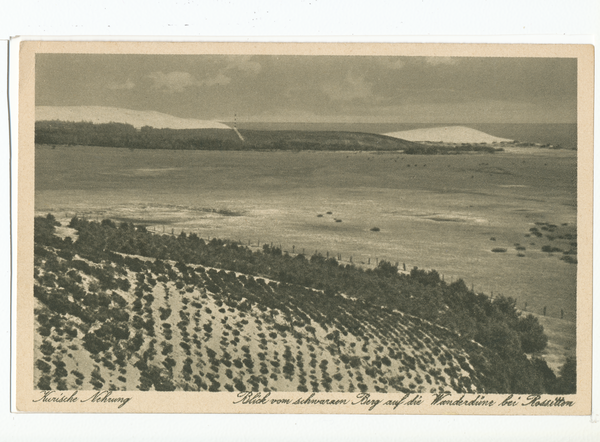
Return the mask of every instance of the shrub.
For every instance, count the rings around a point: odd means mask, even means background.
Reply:
[[[84,343],[83,342],[83,347],[88,351],[93,354],[97,354],[110,348],[110,344],[104,341],[97,336],[95,332],[90,332],[85,335],[83,339]]]
[[[558,380],[557,378],[554,394],[575,394],[577,389],[577,365],[575,357],[568,357],[565,363],[560,370]]]
[[[550,246],[548,245],[544,245],[541,250],[544,252],[549,253],[553,253],[557,252],[558,253],[562,252],[562,249],[555,247]]]
[[[40,350],[44,355],[49,356],[53,354],[55,350],[55,349],[52,344],[48,341],[44,341],[40,347]]]
[[[41,390],[51,390],[51,380],[50,376],[46,375],[40,377],[39,382],[38,380],[37,388]]]
[[[36,362],[36,368],[38,368],[41,372],[46,374],[50,372],[51,368],[51,366],[44,361],[39,359]]]
[[[532,353],[541,351],[546,348],[548,342],[548,338],[544,333],[544,328],[539,322],[537,318],[530,314],[524,318],[520,318],[515,328],[519,335],[522,350],[526,353]]]

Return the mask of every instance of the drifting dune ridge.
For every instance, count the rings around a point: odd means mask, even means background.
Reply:
[[[96,124],[115,123],[129,124],[138,129],[145,126],[149,126],[158,129],[168,128],[171,129],[227,129],[232,130],[229,126],[215,121],[181,118],[166,114],[154,111],[144,111],[102,106],[36,106],[35,113],[35,117],[36,121],[52,121],[56,120],[70,122],[91,122]]]
[[[456,143],[500,143],[513,142],[513,140],[497,137],[468,127],[460,126],[449,126],[445,127],[439,127],[419,129],[404,131],[386,133],[384,135],[409,141],[418,142],[433,142]]]

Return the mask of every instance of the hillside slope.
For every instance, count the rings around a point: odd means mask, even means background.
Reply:
[[[173,129],[225,129],[232,130],[229,126],[215,121],[192,119],[185,119],[154,111],[143,111],[101,106],[36,106],[35,111],[35,121],[91,122],[97,124],[116,123],[129,124],[138,129],[145,126],[149,126],[158,129],[168,128]]]
[[[462,281],[447,285],[436,272],[412,271],[410,275],[400,275],[397,268],[383,261],[376,270],[364,270],[316,255],[307,260],[302,254],[292,257],[268,246],[256,253],[236,243],[213,239],[209,244],[194,235],[156,235],[126,222],[118,226],[108,219],[99,223],[73,218],[69,226],[56,230],[57,223],[52,215],[35,219],[35,387],[41,389],[74,389],[253,391],[505,392],[536,393],[554,389],[552,373],[541,359],[528,359],[523,352],[537,351],[547,344],[542,329],[533,317],[520,318],[509,299],[492,300],[468,290]]]
[[[487,143],[510,143],[512,140],[496,137],[480,131],[471,128],[460,126],[449,126],[447,127],[441,127],[417,129],[405,131],[394,132],[383,134],[387,136],[415,142],[431,142],[454,143],[470,143],[474,144]]]
[[[59,318],[48,306],[48,298],[53,291],[49,286],[38,286],[37,328],[42,330],[36,341],[36,384],[41,388],[66,389],[189,390],[230,391],[258,390],[277,391],[401,391],[436,392],[447,391],[470,392],[480,390],[482,386],[458,337],[441,329],[401,314],[337,296],[332,297],[332,310],[326,313],[336,318],[329,324],[322,322],[326,315],[317,308],[323,293],[314,289],[290,287],[277,282],[200,266],[176,267],[175,263],[126,258],[117,267],[121,281],[128,281],[132,289],[128,291],[118,288],[99,296],[97,308],[84,298],[76,302],[77,293],[93,293],[101,284],[92,269],[106,269],[107,265],[78,260],[76,265],[85,271],[71,271],[71,286],[80,288],[67,298],[91,316],[86,320],[70,311]],[[51,272],[45,267],[40,270],[40,279],[49,279]],[[42,373],[45,366],[56,369],[46,374]],[[301,299],[302,307],[290,300]],[[44,366],[44,356],[51,357]]]
[[[245,129],[240,131],[248,145],[259,146],[263,148],[290,150],[319,150],[378,151],[397,151],[419,146],[418,144],[395,137],[369,133],[341,131],[311,131],[289,130],[251,130]]]

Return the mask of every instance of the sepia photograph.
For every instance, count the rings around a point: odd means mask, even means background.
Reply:
[[[586,414],[591,410],[591,199],[591,99],[592,50],[588,46],[430,45],[263,45],[223,44],[188,45],[24,42],[22,55],[19,136],[19,313],[18,393],[24,410],[125,412],[165,411],[170,404],[154,405],[158,398],[181,398],[188,412],[548,414]]]

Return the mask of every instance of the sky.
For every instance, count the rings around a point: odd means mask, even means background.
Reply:
[[[577,63],[575,59],[539,58],[413,57],[358,56],[188,55],[41,54],[36,55],[36,106],[107,106],[138,110],[156,111],[180,117],[231,122],[236,114],[238,122],[435,123],[576,123]]]

